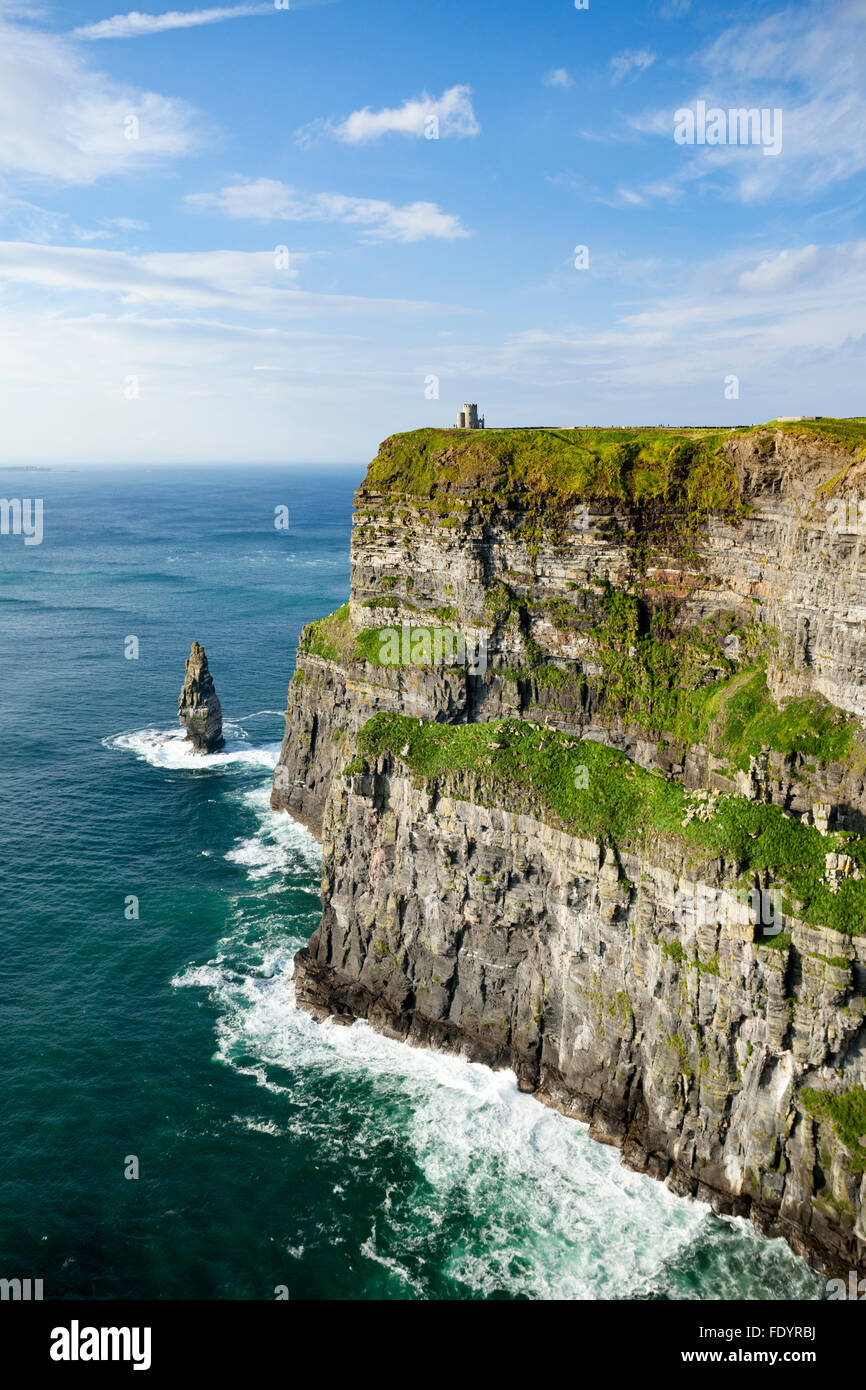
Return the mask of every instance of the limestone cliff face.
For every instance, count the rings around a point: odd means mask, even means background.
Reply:
[[[579,614],[592,615],[592,588],[605,584],[638,591],[648,604],[674,606],[680,628],[724,614],[774,630],[780,642],[771,666],[771,684],[778,699],[817,691],[838,708],[866,717],[866,537],[830,528],[832,513],[819,490],[845,464],[835,450],[770,434],[732,442],[728,450],[735,460],[746,510],[733,524],[711,515],[696,531],[686,534],[687,519],[681,516],[646,549],[646,519],[638,508],[592,500],[571,509],[564,532],[554,537],[522,536],[530,519],[515,496],[481,516],[469,497],[437,512],[363,487],[359,493],[352,547],[352,619],[358,627],[371,621],[371,611],[381,622],[435,620],[436,609],[451,607],[456,625],[486,631],[492,654],[506,663],[520,657],[529,638],[552,657],[598,674]],[[517,629],[510,608],[497,605],[499,585],[522,599],[528,625]],[[573,630],[557,624],[558,603],[577,609]],[[865,463],[849,471],[850,488],[864,485]],[[572,723],[584,724],[592,709],[572,711]],[[383,592],[382,579],[398,581]]]
[[[223,746],[221,705],[217,697],[204,648],[194,641],[185,668],[185,678],[178,702],[179,721],[187,731],[187,739],[193,744],[193,752],[203,754],[212,753]]]
[[[601,594],[606,587],[637,596],[645,623],[661,615],[673,636],[724,622],[770,638],[766,678],[776,702],[812,695],[866,723],[866,537],[830,526],[833,502],[822,500],[821,490],[842,468],[847,487],[866,489],[866,466],[823,443],[769,431],[732,438],[726,449],[739,478],[744,507],[734,521],[711,514],[694,530],[685,515],[673,515],[662,531],[653,535],[642,508],[595,500],[570,508],[560,529],[546,535],[519,492],[483,507],[458,483],[443,482],[430,500],[362,487],[357,495],[351,550],[351,629],[447,623],[467,633],[470,645],[484,643],[484,670],[457,671],[415,666],[390,670],[345,654],[333,661],[299,650],[298,676],[290,688],[286,733],[271,804],[298,817],[318,834],[331,775],[349,752],[351,735],[378,709],[394,709],[455,723],[513,717],[539,720],[563,731],[599,739],[693,786],[734,787],[802,814],[827,803],[849,828],[866,833],[866,756],[842,762],[793,749],[763,749],[746,776],[737,777],[724,747],[675,740],[650,716],[616,703],[595,635]],[[553,685],[543,677],[551,662],[564,679]],[[708,661],[707,680],[718,674],[719,662]]]
[[[670,1181],[675,1191],[710,1201],[717,1211],[750,1216],[763,1232],[785,1236],[796,1249],[827,1271],[845,1271],[866,1264],[866,1161],[845,1147],[831,1124],[813,1116],[803,1103],[804,1088],[862,1086],[865,1080],[866,939],[790,921],[791,945],[760,943],[731,891],[732,871],[722,869],[714,885],[731,905],[724,922],[677,924],[677,894],[694,888],[673,851],[642,858],[567,834],[524,814],[477,804],[472,779],[456,774],[448,784],[418,789],[397,760],[383,757],[371,771],[334,782],[324,825],[323,921],[295,965],[299,1001],[320,1016],[332,1013],[365,1017],[387,1034],[419,1044],[456,1049],[476,1060],[514,1069],[523,1088],[590,1125],[594,1138],[621,1146],[625,1163]]]
[[[668,782],[775,807],[859,855],[866,826],[866,547],[857,527],[838,524],[839,481],[863,492],[866,464],[824,438],[771,428],[726,436],[716,461],[736,481],[737,505],[701,507],[686,487],[657,489],[652,504],[635,498],[643,485],[633,459],[612,488],[541,500],[522,482],[483,486],[478,471],[489,441],[447,438],[420,483],[401,474],[413,437],[387,441],[355,501],[350,604],[303,633],[272,800],[323,838],[323,921],[296,965],[299,1001],[317,1014],[356,1015],[410,1042],[457,1048],[493,1065],[514,1067],[522,1087],[590,1124],[597,1139],[621,1145],[624,1161],[781,1236],[821,1268],[838,1273],[866,1264],[866,918],[825,927],[794,901],[779,940],[767,943],[735,904],[745,859],[723,855],[704,872],[732,909],[708,924],[683,922],[681,894],[701,887],[672,837],[636,849],[634,839],[585,838],[463,770],[425,784],[393,750],[357,768],[360,730],[383,711],[446,726],[518,719],[611,746]],[[464,632],[477,660],[388,663],[377,654],[383,630],[444,627]]]
[[[445,672],[416,667],[398,671],[350,662],[345,664],[301,651],[298,656],[297,671],[290,685],[285,734],[275,775],[271,805],[274,810],[286,810],[320,838],[326,802],[332,781],[354,749],[353,734],[375,714],[384,711],[407,713],[426,719],[461,723],[466,714],[465,673]]]

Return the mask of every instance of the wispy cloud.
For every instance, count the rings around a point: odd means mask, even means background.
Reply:
[[[186,102],[116,81],[90,66],[78,48],[67,39],[0,19],[0,174],[17,174],[60,184],[88,184],[103,176],[142,169],[156,160],[186,154],[196,147],[200,138],[198,113]]]
[[[866,360],[866,240],[831,245],[782,248],[757,257],[753,251],[693,264],[654,265],[656,287],[601,329],[584,323],[512,333],[499,344],[459,349],[443,344],[431,358],[434,371],[472,376],[512,409],[519,409],[528,382],[532,382],[531,401],[562,402],[561,387],[568,384],[575,418],[624,422],[652,419],[725,420],[723,388],[728,373],[739,376],[742,397],[735,419],[763,418],[808,409],[849,415],[859,407],[858,386]],[[564,290],[559,280],[554,288],[560,301]]]
[[[627,50],[611,59],[611,67],[614,82],[620,82],[630,77],[639,75],[647,70],[656,61],[656,55],[646,50]]]
[[[281,323],[287,313],[325,312],[366,314],[454,312],[433,302],[308,292],[298,288],[299,269],[312,258],[310,253],[291,255],[288,265],[272,251],[240,252],[235,250],[133,253],[102,249],[0,241],[0,282],[32,286],[72,304],[79,294],[89,295],[88,305],[93,308],[93,295],[107,296],[111,301],[142,310],[153,306],[191,311],[219,309],[243,314],[270,315]]]
[[[200,211],[218,212],[234,220],[342,223],[359,226],[362,241],[385,241],[416,242],[429,238],[452,240],[470,235],[456,216],[443,212],[435,203],[418,201],[400,207],[383,200],[328,193],[301,196],[291,187],[277,180],[263,179],[226,186],[218,192],[186,195],[185,203]]]
[[[369,106],[354,112],[342,120],[318,120],[303,127],[296,133],[300,144],[311,144],[317,137],[328,136],[346,144],[361,144],[377,140],[388,134],[399,134],[412,137],[443,138],[463,138],[477,136],[481,128],[475,114],[471,100],[472,90],[468,86],[458,85],[447,90],[437,99],[425,93],[420,97],[408,100],[400,107],[374,110]]]
[[[570,88],[574,86],[574,80],[568,70],[564,68],[552,69],[546,73],[543,79],[544,85],[550,87]]]
[[[122,15],[118,15],[77,28],[70,33],[73,38],[85,40],[124,39],[150,35],[170,30],[182,29],[256,15],[274,14],[274,3],[251,3],[189,11],[172,11],[159,14],[151,14],[134,11]]]
[[[406,337],[413,342],[419,318],[453,326],[465,312],[459,305],[306,291],[299,283],[309,258],[294,255],[288,268],[271,251],[246,253],[234,251],[127,254],[99,248],[0,242],[0,280],[4,330],[0,337],[0,409],[5,457],[22,461],[52,459],[118,463],[129,460],[261,460],[357,458],[374,450],[386,421],[409,428],[415,423],[425,373],[409,364]],[[373,404],[372,423],[360,419],[359,399]],[[132,402],[124,392],[131,374],[141,388]]]
[[[788,8],[757,23],[732,25],[694,59],[706,74],[706,85],[665,109],[649,111],[631,119],[632,128],[670,142],[672,167],[665,177],[635,190],[641,204],[678,196],[691,185],[710,187],[746,203],[756,203],[781,194],[787,199],[805,199],[821,195],[830,187],[866,172],[866,93],[861,77],[866,63],[866,9],[861,0],[841,0],[829,7]],[[734,145],[686,149],[673,146],[674,107],[693,108],[698,98],[725,111],[734,108],[775,108],[783,113],[784,142],[779,159],[766,159],[758,146]]]

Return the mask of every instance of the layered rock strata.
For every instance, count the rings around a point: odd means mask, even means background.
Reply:
[[[297,998],[318,1016],[365,1017],[391,1035],[514,1068],[522,1087],[591,1125],[593,1136],[622,1147],[624,1161],[785,1238],[818,1267],[834,1272],[863,1267],[866,1128],[866,910],[850,883],[866,875],[866,547],[839,488],[863,488],[866,464],[847,421],[837,435],[779,427],[717,434],[710,453],[683,432],[615,440],[581,431],[514,443],[423,432],[386,441],[355,500],[350,603],[303,632],[272,799],[324,840],[323,921],[296,963]],[[697,815],[710,822],[718,796],[755,827],[699,863],[682,848],[678,825],[647,836],[635,825],[590,835],[550,805],[463,767],[433,778],[407,757],[411,744],[359,758],[371,719],[392,714],[439,726],[492,725],[490,749],[499,749],[498,721],[513,720],[619,750],[665,785],[707,794]],[[464,635],[471,658],[406,659],[407,635],[444,629]],[[785,880],[784,931],[768,936],[741,896]],[[681,902],[709,887],[731,909],[690,919]],[[591,447],[602,462],[583,492],[565,484]],[[785,825],[802,828],[793,850]],[[812,864],[801,861],[806,827]]]
[[[217,696],[204,648],[194,641],[185,665],[185,678],[178,702],[179,723],[187,730],[187,741],[192,743],[193,753],[206,754],[216,751],[223,746],[221,706]]]
[[[835,1274],[866,1265],[864,1148],[848,1149],[831,1121],[808,1108],[814,1090],[865,1098],[866,936],[851,937],[790,918],[785,941],[760,937],[734,890],[734,865],[721,865],[712,885],[693,880],[677,851],[657,845],[651,854],[620,853],[613,845],[571,835],[528,815],[477,803],[471,777],[420,788],[399,760],[388,756],[363,773],[335,781],[324,826],[323,921],[296,962],[297,998],[318,1016],[365,1017],[385,1034],[417,1044],[451,1049],[495,1067],[513,1067],[522,1088],[589,1125],[593,1138],[622,1147],[623,1161],[726,1213],[748,1216],[767,1235],[780,1235],[818,1267]],[[727,906],[716,921],[680,911],[684,896],[712,888]]]

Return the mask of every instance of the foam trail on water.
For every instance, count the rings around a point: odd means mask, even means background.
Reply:
[[[285,710],[276,710],[266,709],[257,711],[239,718],[237,722],[240,726],[251,719],[267,716],[273,716],[281,718],[285,718]]]
[[[212,754],[195,754],[187,741],[185,731],[179,729],[163,730],[152,728],[122,733],[103,740],[103,746],[123,752],[130,752],[152,766],[174,770],[217,770],[241,766],[273,769],[276,765],[280,749],[279,743],[256,746],[249,744],[239,727],[228,723],[225,727],[226,741],[224,748]]]
[[[252,836],[238,838],[234,846],[225,856],[226,860],[246,868],[251,881],[298,872],[318,877],[321,861],[321,849],[311,833],[285,813],[276,813],[269,810],[270,782],[244,792],[240,798],[245,807],[254,812],[258,821],[258,828]]]
[[[444,1053],[416,1049],[378,1034],[368,1024],[317,1024],[294,1003],[293,957],[317,924],[320,913],[311,900],[322,852],[312,836],[295,822],[268,809],[268,785],[232,794],[255,820],[255,833],[239,840],[225,858],[246,870],[248,888],[232,905],[226,933],[208,963],[192,963],[173,978],[173,987],[204,989],[216,1008],[216,1061],[250,1080],[287,1142],[301,1138],[335,1180],[334,1192],[364,1193],[370,1223],[354,1244],[355,1257],[383,1272],[396,1296],[513,1296],[540,1299],[659,1298],[814,1298],[821,1283],[781,1241],[766,1241],[744,1222],[714,1218],[707,1208],[676,1198],[664,1185],[621,1167],[618,1152],[589,1139],[588,1129],[519,1091],[515,1076]],[[269,1123],[256,1112],[249,1129]],[[269,1124],[270,1143],[282,1142]]]
[[[383,1147],[403,1153],[412,1181],[386,1190],[359,1253],[388,1269],[415,1294],[426,1292],[424,1266],[438,1267],[464,1294],[576,1299],[682,1296],[669,1271],[690,1260],[694,1246],[719,1246],[718,1288],[707,1287],[713,1271],[701,1273],[700,1297],[815,1297],[811,1274],[780,1242],[764,1242],[745,1223],[717,1221],[706,1208],[676,1198],[661,1184],[621,1167],[618,1153],[589,1139],[587,1127],[564,1117],[519,1091],[513,1074],[389,1040],[361,1021],[350,1027],[317,1023],[296,1008],[290,976],[292,954],[300,939],[277,943],[283,926],[274,918],[263,934],[272,974],[242,973],[215,962],[180,973],[173,982],[176,987],[204,986],[219,1005],[216,1059],[248,1077],[277,1101],[293,1106],[291,1132],[319,1145],[346,1181],[378,1182],[377,1154]],[[758,1289],[745,1289],[751,1260]],[[319,1098],[324,1089],[330,1099],[323,1115]]]

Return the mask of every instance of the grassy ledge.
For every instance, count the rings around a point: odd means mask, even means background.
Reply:
[[[778,434],[818,441],[854,457],[866,450],[866,418],[837,419],[828,417],[739,428],[580,428],[556,430],[500,429],[477,431],[426,428],[391,436],[382,443],[378,457],[371,462],[360,493],[367,491],[424,498],[449,493],[471,495],[477,500],[525,496],[571,504],[582,499],[601,498],[639,505],[655,502],[698,516],[713,511],[732,512],[742,504],[733,459],[725,445],[739,438]]]
[[[740,503],[735,467],[721,449],[729,430],[598,429],[550,430],[491,430],[467,432],[452,430],[422,429],[387,438],[370,466],[362,489],[427,498],[439,493],[468,493],[480,501],[507,497],[544,499],[570,505],[582,499],[601,498],[639,504],[655,500],[692,511],[730,510]]]
[[[388,754],[400,760],[421,784],[442,780],[455,789],[468,772],[475,775],[461,787],[466,798],[490,806],[514,808],[516,792],[536,816],[551,818],[571,833],[638,850],[664,840],[682,850],[695,873],[706,877],[721,860],[743,878],[769,873],[803,921],[853,935],[866,932],[866,879],[845,881],[836,895],[822,883],[825,852],[840,849],[866,869],[866,839],[844,835],[824,836],[774,807],[731,795],[720,797],[712,820],[682,823],[692,798],[682,787],[631,762],[625,755],[596,742],[581,740],[514,719],[471,725],[421,724],[405,716],[379,713],[358,733],[358,756],[346,769],[347,775],[361,771],[367,760]]]
[[[861,1086],[856,1086],[838,1095],[832,1095],[825,1091],[804,1087],[798,1098],[803,1107],[813,1118],[826,1120],[831,1123],[839,1138],[852,1155],[851,1167],[858,1172],[866,1172],[866,1147],[860,1142],[866,1135],[866,1090]]]
[[[722,633],[700,629],[660,640],[654,633],[637,634],[637,599],[610,589],[602,606],[603,619],[590,629],[604,673],[596,682],[602,687],[604,716],[620,718],[680,747],[702,744],[744,771],[751,757],[768,750],[787,756],[797,754],[823,764],[852,761],[864,757],[856,720],[815,697],[803,697],[777,707],[767,687],[764,654],[740,667],[722,657]],[[399,625],[352,630],[347,603],[328,616],[305,626],[299,651],[346,665],[355,661],[381,667],[464,665],[465,640],[461,630],[437,623],[427,626]],[[534,681],[538,686],[569,691],[595,680],[545,661],[539,648],[536,665],[498,672],[505,680]],[[707,662],[714,662],[720,678],[707,681]],[[749,633],[742,632],[744,651],[749,645]]]
[[[429,626],[395,625],[391,627],[371,627],[354,632],[349,617],[349,605],[345,604],[328,616],[305,625],[299,647],[301,654],[312,655],[344,665],[354,662],[365,662],[377,667],[391,667],[463,664],[459,654],[466,649],[465,637],[459,630],[436,624]]]

